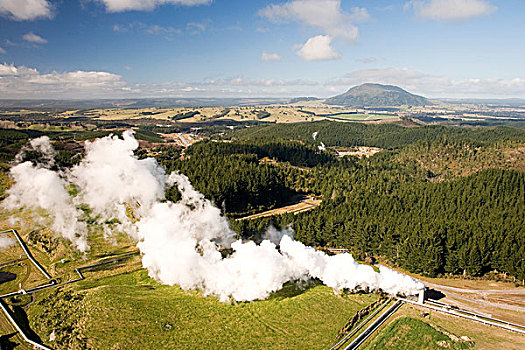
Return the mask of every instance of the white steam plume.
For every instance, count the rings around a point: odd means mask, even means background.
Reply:
[[[150,276],[165,284],[179,285],[184,289],[200,289],[207,295],[217,296],[222,300],[250,301],[265,298],[282,287],[288,281],[317,278],[336,290],[382,290],[388,293],[415,294],[422,288],[422,284],[409,277],[382,267],[379,273],[374,271],[372,267],[356,263],[350,254],[329,256],[293,240],[289,231],[280,231],[270,228],[260,244],[235,240],[235,234],[230,228],[227,220],[213,204],[193,188],[187,177],[176,172],[167,176],[162,168],[151,158],[140,160],[132,153],[139,146],[131,131],[124,133],[123,140],[113,135],[86,144],[86,158],[68,174],[61,176],[46,169],[36,168],[29,163],[19,164],[28,172],[44,172],[39,177],[49,177],[53,186],[47,186],[44,192],[18,176],[16,171],[12,172],[16,182],[8,199],[11,207],[28,205],[28,201],[18,199],[21,193],[32,192],[36,205],[52,213],[54,209],[49,204],[51,192],[59,195],[59,207],[70,216],[76,212],[76,205],[85,204],[100,218],[100,222],[108,229],[115,228],[105,221],[116,219],[121,223],[116,228],[128,233],[138,241],[137,245],[142,254],[142,261]],[[164,200],[164,191],[175,184],[183,197],[177,204]],[[69,182],[77,187],[78,195],[72,198],[63,189]],[[53,228],[74,241],[79,237],[69,235],[60,228]],[[232,253],[225,257],[223,248],[231,248]],[[72,215],[76,225],[80,225],[79,216]]]
[[[284,236],[288,236],[292,238],[293,238],[293,232],[290,224],[286,229],[282,230],[278,230],[272,225],[267,228],[266,233],[262,236],[263,240],[267,240],[277,245],[279,244]]]
[[[319,144],[318,149],[320,151],[324,151],[326,148],[323,142],[320,142],[320,146]],[[316,141],[316,139],[319,133],[320,132],[316,131],[312,133],[313,140]]]
[[[26,151],[31,150],[36,151],[40,153],[39,165],[42,167],[50,167],[55,164],[55,160],[56,152],[52,145],[48,136],[42,136],[35,139],[30,140],[29,147],[23,147],[21,151],[17,155],[14,160],[18,163],[21,163],[26,153]]]
[[[299,242],[293,240],[288,236],[283,236],[280,245],[280,249],[283,254],[287,255],[295,266],[300,269],[301,273],[310,277],[317,278],[321,280],[324,284],[338,291],[345,289],[352,290],[360,289],[363,290],[376,290],[380,289],[392,294],[398,294],[411,295],[416,293],[422,286],[414,281],[411,277],[404,275],[387,268],[380,267],[380,273],[375,272],[371,266],[356,263],[351,254],[346,253],[333,256],[329,256],[322,252],[318,251]]]
[[[88,205],[92,210],[94,215],[99,217],[98,223],[102,224],[107,221],[115,219],[119,221],[118,230],[127,232],[135,237],[136,228],[133,224],[133,219],[129,214],[129,209],[132,208],[133,214],[140,217],[147,213],[154,204],[164,199],[166,180],[164,169],[158,165],[155,159],[151,158],[139,160],[134,156],[133,151],[138,148],[138,143],[133,136],[133,132],[130,130],[123,133],[123,139],[113,136],[104,137],[93,142],[86,142],[86,156],[77,166],[73,167],[68,179],[75,185],[79,192],[74,203]]]
[[[61,234],[72,242],[80,251],[88,250],[87,237],[87,227],[85,223],[78,220],[82,213],[74,205],[72,199],[66,189],[68,182],[61,178],[59,173],[39,166],[35,166],[29,161],[19,164],[11,168],[10,173],[15,183],[7,192],[8,196],[1,206],[10,210],[18,208],[37,209],[44,209],[51,216],[47,218],[52,230]],[[31,141],[31,146],[45,155],[44,162],[46,166],[54,162],[52,156],[55,152],[46,136]]]
[[[14,245],[15,244],[15,240],[10,237],[3,235],[1,236],[0,237],[0,250],[3,250],[8,248]]]

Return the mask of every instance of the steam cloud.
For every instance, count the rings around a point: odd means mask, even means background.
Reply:
[[[86,223],[79,220],[82,212],[76,208],[72,198],[67,191],[68,182],[61,177],[59,173],[53,171],[45,168],[39,165],[35,166],[30,162],[26,161],[11,168],[10,173],[15,182],[13,186],[7,191],[8,196],[3,203],[4,207],[11,210],[23,207],[29,209],[44,209],[49,215],[47,224],[51,227],[52,230],[61,234],[68,239],[81,251],[85,251],[88,249],[87,238],[87,227]],[[49,139],[40,139],[36,144],[40,147],[39,142],[47,142],[50,148]],[[45,157],[47,165],[50,162]],[[50,155],[47,152],[45,156]]]
[[[1,236],[0,237],[0,250],[3,250],[8,248],[14,245],[15,243],[14,239],[13,239],[10,237],[3,235]]]
[[[323,142],[320,142],[320,146],[319,144],[318,149],[320,151],[325,151],[326,149],[326,147]],[[320,132],[316,131],[312,133],[312,137],[315,142],[317,138],[317,137],[319,133]]]
[[[29,162],[18,164],[11,169],[11,175],[15,181],[4,204],[8,208],[44,209],[52,218],[51,228],[71,241],[81,252],[89,249],[87,242],[88,229],[79,206],[89,207],[91,213],[105,229],[108,236],[116,230],[125,232],[138,241],[137,247],[141,250],[143,265],[152,277],[167,285],[179,285],[185,290],[198,289],[209,295],[217,296],[222,300],[248,301],[266,298],[289,281],[317,278],[335,290],[381,290],[393,294],[414,295],[423,287],[421,283],[407,276],[383,267],[376,273],[372,267],[355,262],[350,253],[330,256],[293,240],[290,229],[281,231],[271,227],[260,244],[238,240],[218,208],[193,188],[187,177],[176,172],[167,175],[153,157],[140,160],[132,153],[139,146],[131,131],[125,131],[122,140],[116,136],[108,136],[86,144],[86,157],[68,172],[56,172]],[[48,138],[40,138],[31,142],[32,148],[48,155],[55,154]],[[165,190],[176,185],[183,198],[176,203],[165,200]],[[221,248],[231,248],[234,252],[226,257],[221,254]],[[67,187],[76,189],[74,196],[68,193]]]

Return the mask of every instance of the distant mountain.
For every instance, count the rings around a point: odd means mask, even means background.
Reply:
[[[350,107],[375,107],[398,106],[406,105],[413,106],[431,105],[432,103],[424,97],[412,94],[396,86],[367,83],[352,88],[342,94],[329,98],[324,102],[327,104],[334,105],[338,105]]]
[[[316,101],[321,99],[314,97],[298,97],[297,98],[293,98],[289,101],[289,105],[290,104],[301,102]]]

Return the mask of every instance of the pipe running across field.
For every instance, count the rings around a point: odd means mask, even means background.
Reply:
[[[362,344],[393,314],[405,303],[402,299],[398,299],[396,302],[381,315],[366,329],[353,340],[344,350],[354,350],[358,348]]]
[[[466,312],[462,310],[438,306],[427,303],[422,304],[408,299],[399,298],[399,300],[416,305],[437,311],[460,317],[478,322],[483,324],[502,328],[519,333],[525,334],[525,326],[518,325],[512,324],[512,325],[508,322],[475,314],[471,312]]]
[[[352,336],[372,319],[378,313],[384,309],[389,302],[390,304],[391,299],[388,299],[383,303],[375,310],[364,320],[357,326],[353,329],[346,335],[336,344],[332,347],[331,346],[330,350],[337,350]]]
[[[52,278],[39,263],[35,260],[25,244],[16,230],[12,229],[9,230],[1,231],[0,234],[11,233],[14,235],[25,254],[28,258],[43,275],[48,279],[52,279]]]

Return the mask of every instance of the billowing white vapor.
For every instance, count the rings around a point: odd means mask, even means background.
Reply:
[[[3,250],[8,248],[14,245],[15,244],[15,240],[13,238],[3,235],[1,235],[0,238],[0,250]]]
[[[79,217],[83,214],[75,206],[72,198],[66,190],[69,184],[59,173],[43,167],[54,163],[53,155],[54,151],[47,137],[42,137],[31,141],[32,148],[41,152],[44,160],[44,164],[35,166],[29,161],[21,163],[11,168],[10,173],[15,183],[7,192],[8,196],[1,205],[8,209],[24,208],[33,210],[44,209],[49,215],[47,219],[41,218],[52,230],[61,234],[68,239],[81,251],[88,249],[87,238],[87,225],[83,222],[79,221]]]
[[[423,287],[421,283],[407,276],[382,267],[379,273],[369,266],[359,264],[348,254],[329,256],[292,239],[290,230],[279,231],[271,227],[260,244],[238,240],[218,208],[193,188],[187,177],[176,172],[169,175],[151,158],[139,160],[132,152],[139,146],[131,131],[126,131],[121,139],[116,136],[108,136],[86,144],[86,155],[82,162],[66,173],[58,173],[26,162],[12,167],[11,174],[15,181],[6,200],[7,207],[43,208],[54,218],[52,229],[70,240],[81,250],[86,250],[86,224],[81,220],[80,205],[87,207],[109,234],[114,230],[124,231],[138,241],[137,245],[141,252],[143,265],[152,277],[165,284],[179,285],[184,289],[200,289],[207,295],[217,296],[222,300],[248,301],[266,298],[289,281],[317,278],[335,290],[381,290],[393,294],[415,294]],[[165,200],[165,189],[176,185],[183,198],[176,203]],[[231,248],[232,253],[224,258],[222,248]],[[64,189],[69,186],[76,188],[72,196]]]
[[[326,150],[326,147],[323,142],[320,142],[320,146],[319,144],[318,149],[320,151],[322,151]],[[315,142],[317,138],[317,137],[319,133],[320,132],[316,131],[312,133],[312,137]]]

